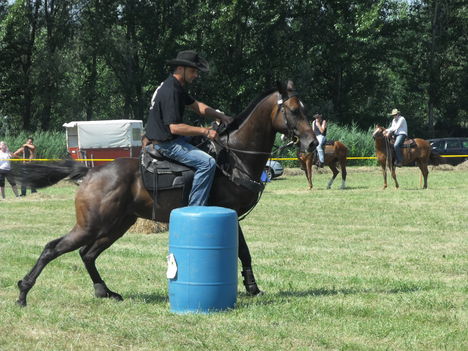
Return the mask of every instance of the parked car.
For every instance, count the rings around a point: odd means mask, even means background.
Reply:
[[[283,167],[280,162],[273,160],[268,160],[265,166],[265,169],[266,175],[269,181],[270,180],[276,178],[282,175],[284,171]]]
[[[430,139],[428,140],[434,149],[441,155],[468,155],[468,137],[449,137],[451,138],[446,138]],[[463,162],[468,159],[468,157],[444,157],[444,162],[449,164],[456,165]]]

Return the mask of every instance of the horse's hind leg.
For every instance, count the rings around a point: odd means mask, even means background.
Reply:
[[[95,262],[97,258],[103,251],[109,247],[127,231],[136,221],[136,217],[132,216],[124,218],[115,225],[108,232],[108,234],[101,236],[95,242],[90,245],[85,246],[80,249],[80,254],[86,268],[93,282],[95,291],[95,296],[99,298],[112,298],[119,301],[123,300],[121,295],[110,290],[102,279],[96,267]]]
[[[339,173],[339,172],[336,166],[336,162],[334,161],[332,161],[329,166],[330,169],[332,170],[333,174],[332,178],[329,181],[327,185],[327,189],[330,189],[335,179]]]
[[[423,176],[424,181],[424,185],[423,188],[426,189],[427,189],[427,185],[428,173],[429,173],[428,168],[426,163],[423,164],[423,162],[418,162],[418,165],[420,169]]]
[[[27,295],[31,288],[34,286],[37,279],[46,265],[53,260],[65,253],[70,252],[80,247],[85,244],[85,237],[82,231],[75,226],[68,234],[52,241],[46,244],[39,258],[29,273],[24,276],[24,278],[17,283],[20,292],[17,304],[25,307],[27,303]]]
[[[253,296],[258,295],[263,293],[258,287],[257,283],[256,283],[252,268],[251,260],[251,256],[246,242],[242,231],[240,225],[238,227],[239,241],[238,256],[241,261],[242,265],[242,275],[244,278],[243,283],[245,287],[248,294]]]
[[[345,189],[346,187],[347,170],[346,167],[346,156],[341,162],[341,166],[342,178],[342,182],[341,189]]]

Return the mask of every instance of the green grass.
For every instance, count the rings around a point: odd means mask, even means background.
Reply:
[[[338,190],[338,179],[332,190],[325,190],[330,173],[315,175],[313,191],[308,191],[305,175],[285,176],[269,183],[258,206],[242,224],[250,249],[258,282],[266,294],[256,298],[246,296],[239,280],[238,306],[232,311],[207,315],[176,315],[170,313],[165,275],[168,233],[149,235],[129,233],[101,255],[97,263],[103,277],[110,288],[122,294],[126,300],[121,303],[93,298],[93,286],[76,251],[60,257],[46,267],[29,296],[28,307],[19,309],[14,303],[17,298],[16,281],[29,271],[47,242],[67,232],[74,223],[73,197],[77,187],[63,183],[25,198],[14,199],[9,188],[6,200],[0,202],[0,350],[408,350],[468,350],[468,253],[468,171],[431,171],[428,190],[419,189],[419,171],[411,167],[398,170],[400,189],[396,191],[390,178],[388,190],[382,191],[382,177],[378,168],[350,168],[348,176],[348,190]]]

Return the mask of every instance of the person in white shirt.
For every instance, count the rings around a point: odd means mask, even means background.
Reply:
[[[393,118],[391,125],[385,132],[384,135],[388,137],[393,133],[396,138],[394,146],[396,157],[396,161],[395,165],[398,167],[402,166],[403,157],[402,155],[401,146],[405,140],[408,135],[408,130],[407,123],[404,117],[401,115],[399,110],[395,108],[390,114]]]
[[[316,149],[318,155],[319,161],[318,166],[323,168],[325,160],[325,156],[324,152],[326,140],[327,124],[326,120],[322,116],[322,115],[317,113],[313,116],[314,120],[312,123],[312,127],[317,139],[319,143]]]
[[[12,157],[12,155],[8,149],[7,145],[4,141],[0,141],[0,192],[2,199],[5,199],[5,179],[7,179],[11,186],[14,193],[16,197],[18,197],[18,193],[15,181],[13,176],[11,173],[11,164],[10,160]]]

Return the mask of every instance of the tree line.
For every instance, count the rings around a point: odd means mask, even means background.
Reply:
[[[366,130],[375,123],[387,125],[389,120],[387,113],[396,106],[408,120],[411,135],[426,136],[468,134],[468,64],[467,56],[468,6],[461,0],[223,0],[0,0],[0,135],[20,131],[62,130],[62,124],[69,121],[125,118],[146,120],[150,99],[154,90],[168,75],[166,60],[174,58],[179,50],[195,49],[210,61],[211,73],[205,74],[189,89],[196,98],[231,115],[239,113],[261,92],[275,85],[275,80],[292,78],[309,113],[321,112],[333,123],[356,125]]]

